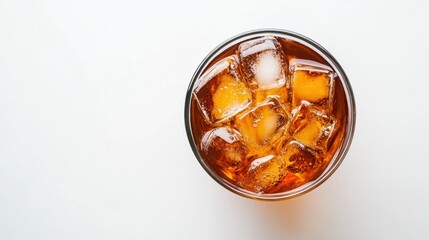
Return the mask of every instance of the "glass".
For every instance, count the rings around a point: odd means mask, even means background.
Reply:
[[[291,31],[272,29],[262,29],[239,34],[216,47],[200,64],[193,76],[187,92],[185,104],[185,123],[188,139],[195,155],[201,165],[212,178],[228,190],[245,197],[262,200],[274,200],[287,199],[301,195],[312,190],[328,179],[342,162],[350,146],[354,132],[356,115],[354,98],[351,86],[345,73],[339,64],[329,52],[311,39]],[[300,164],[276,165],[275,172],[270,172],[271,181],[284,172],[292,173],[282,177],[282,184],[286,181],[297,181],[294,176],[307,177],[306,182],[299,182],[286,186],[282,185],[276,190],[271,184],[268,191],[265,184],[266,178],[258,179],[259,186],[245,184],[245,180],[233,181],[232,171],[222,171],[221,167],[209,162],[203,156],[202,149],[210,147],[204,144],[204,139],[213,139],[217,136],[227,136],[229,144],[222,147],[219,153],[211,151],[212,155],[223,154],[227,151],[234,151],[233,156],[228,158],[228,169],[239,170],[241,160],[250,155],[253,148],[267,151],[266,147],[290,150],[282,155],[290,157],[297,152],[311,161]],[[195,125],[201,123],[193,121],[193,104],[197,103],[204,119],[216,127],[195,139]],[[318,161],[318,152],[328,145],[329,139],[321,133],[332,130],[335,124],[340,125],[335,131],[335,140],[323,156],[329,158],[327,161]],[[277,158],[273,154],[259,158],[253,157],[249,169],[258,167]],[[210,88],[205,87],[216,75],[225,72],[221,82],[212,81],[219,90],[214,93],[207,92]],[[308,132],[314,131],[316,125],[323,129],[317,140],[308,137]],[[259,71],[255,71],[255,54],[258,50],[266,54],[257,55]],[[309,117],[308,125],[300,126],[300,116]],[[259,116],[265,117],[270,125],[253,120]],[[317,171],[306,171],[319,162],[323,164]],[[312,78],[314,84],[308,87],[302,79]],[[333,104],[334,95],[342,94],[341,99]],[[231,117],[235,118],[233,127],[227,124]],[[260,126],[254,125],[249,129],[249,122],[259,122]],[[280,49],[284,49],[285,44],[289,47],[284,55]],[[312,56],[317,62],[310,61],[304,56]],[[339,107],[344,110],[332,111],[332,106]],[[286,135],[290,136],[289,140],[282,142]],[[230,94],[231,89],[241,95]],[[238,138],[242,139],[247,144],[241,144]],[[234,102],[229,106],[223,102]],[[206,98],[207,94],[212,94],[210,98]],[[303,49],[309,53],[302,53]],[[325,111],[331,114],[320,113]],[[245,78],[245,82],[240,79]]]

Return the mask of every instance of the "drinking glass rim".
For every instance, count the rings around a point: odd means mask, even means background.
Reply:
[[[281,200],[293,198],[304,194],[316,188],[328,179],[337,169],[344,159],[350,147],[354,133],[356,121],[356,109],[354,97],[351,85],[343,69],[336,59],[324,48],[319,44],[313,40],[307,37],[292,31],[279,29],[264,28],[249,31],[241,33],[230,38],[220,44],[211,51],[202,61],[193,75],[187,91],[185,102],[185,126],[188,139],[195,156],[200,164],[211,177],[222,186],[230,191],[244,197],[259,200]],[[348,116],[344,137],[339,148],[332,157],[329,164],[317,178],[298,187],[284,192],[276,193],[255,193],[239,187],[218,176],[205,162],[201,156],[196,146],[192,132],[190,118],[190,106],[193,88],[197,79],[201,76],[211,62],[221,53],[236,43],[260,36],[266,36],[268,35],[275,36],[293,40],[310,47],[328,62],[334,69],[343,85],[347,102]]]

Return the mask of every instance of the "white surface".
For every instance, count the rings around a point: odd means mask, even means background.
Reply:
[[[429,5],[427,1],[279,1],[265,1],[257,3],[230,1],[163,2],[159,1],[24,1],[0,0],[0,239],[343,239],[429,239],[429,198],[428,103]],[[351,81],[357,102],[357,122],[355,138],[347,157],[335,174],[319,188],[297,199],[274,203],[258,202],[239,197],[223,189],[204,172],[194,157],[186,137],[183,118],[184,96],[192,74],[206,54],[222,41],[241,32],[262,27],[284,28],[301,33],[317,41],[331,52],[343,66]]]

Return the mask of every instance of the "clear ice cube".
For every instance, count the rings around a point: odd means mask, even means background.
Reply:
[[[230,127],[220,127],[209,131],[205,133],[201,141],[201,148],[206,154],[210,154],[211,158],[215,160],[217,165],[221,166],[234,171],[239,169],[245,159],[248,152],[247,148],[240,140],[241,137],[238,131]]]
[[[274,187],[280,183],[287,174],[286,167],[286,163],[283,158],[280,158],[274,155],[268,155],[254,159],[251,163],[247,173],[245,175],[244,180],[240,183],[245,185],[253,190],[257,192],[263,192],[268,190]]]
[[[197,81],[194,91],[194,96],[205,118],[208,122],[215,123],[222,122],[230,118],[245,109],[252,102],[252,96],[245,83],[241,78],[238,69],[237,55],[233,55],[222,59],[205,72]]]
[[[334,90],[334,77],[335,75],[333,71],[330,67],[313,61],[300,59],[294,59],[289,63],[290,67],[290,85],[292,101],[292,108],[299,106],[303,100],[313,103],[317,107],[324,111],[331,112]]]
[[[282,152],[281,156],[286,160],[287,170],[295,174],[299,174],[308,173],[312,172],[321,162],[320,155],[315,151],[305,146],[301,143],[296,141],[290,141],[285,147]]]
[[[291,136],[298,141],[311,148],[315,149],[326,150],[330,139],[335,129],[336,121],[333,117],[314,108],[312,104],[306,101],[302,101],[300,106],[292,111],[292,119],[290,123],[288,131]]]
[[[262,37],[256,39],[250,40],[239,45],[238,52],[242,72],[246,80],[251,88],[254,89],[266,90],[280,87],[284,85],[286,80],[285,75],[285,60],[284,54],[278,41],[273,37]]]
[[[289,117],[288,113],[277,98],[270,98],[250,110],[237,115],[236,120],[237,129],[241,134],[246,142],[253,146],[262,146],[274,141],[283,135],[282,133],[286,125],[289,121]]]

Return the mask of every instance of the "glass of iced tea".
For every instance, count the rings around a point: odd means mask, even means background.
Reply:
[[[345,157],[352,140],[355,123],[355,104],[351,86],[342,68],[329,52],[315,42],[306,37],[289,31],[264,29],[244,33],[234,37],[215,48],[202,62],[194,74],[187,92],[185,107],[185,123],[189,141],[197,159],[211,177],[230,191],[245,197],[264,200],[274,200],[291,198],[310,191],[325,181],[337,168]]]

